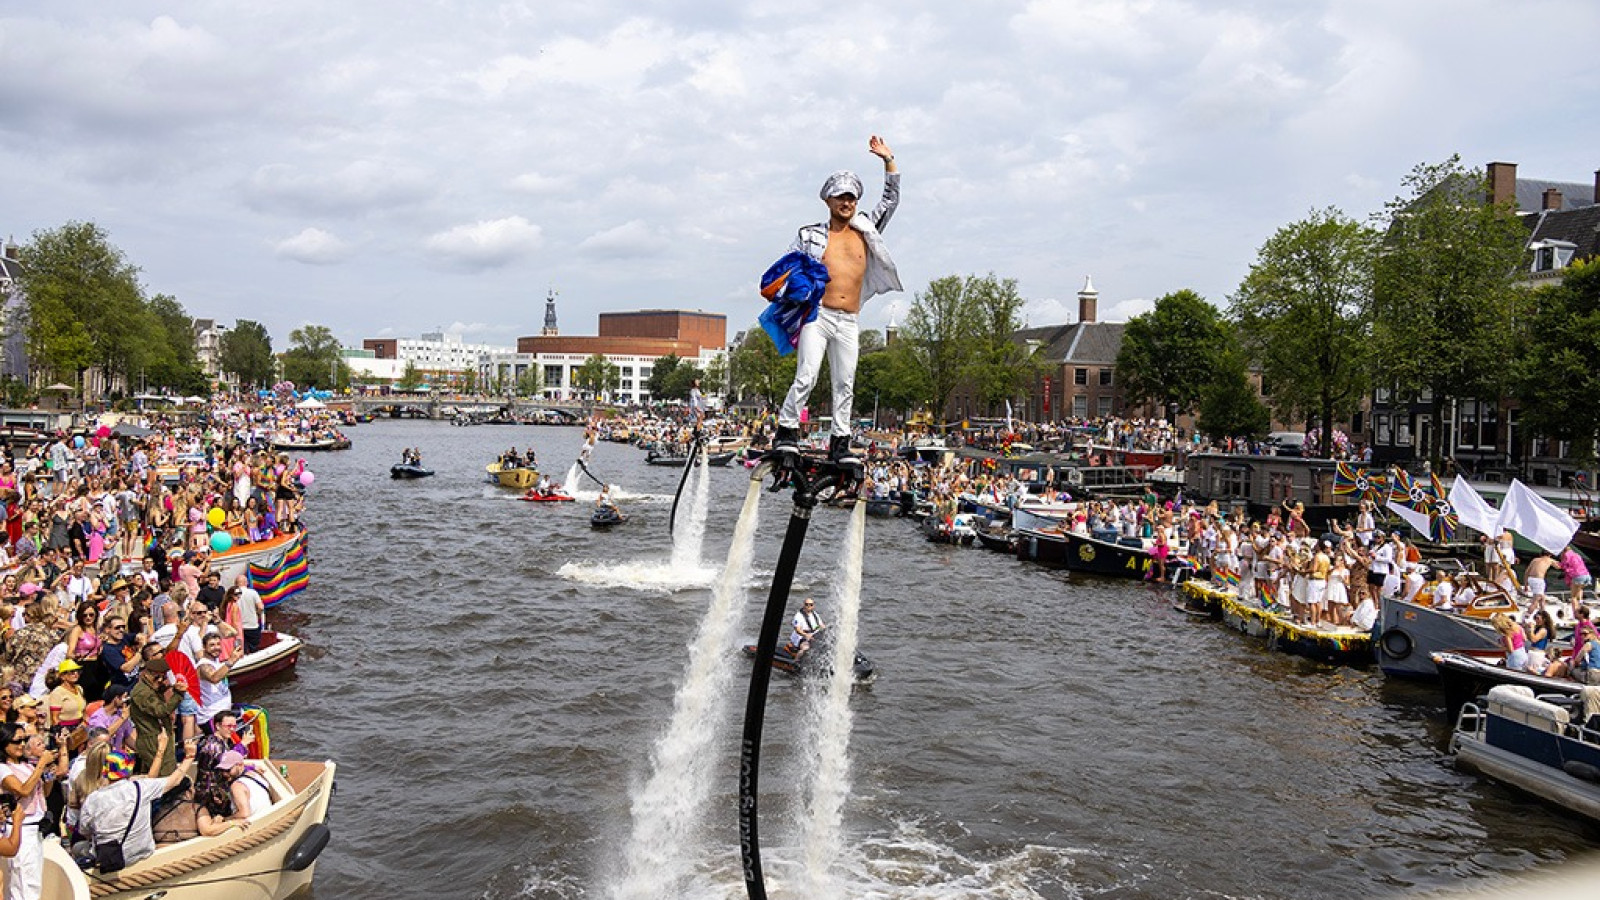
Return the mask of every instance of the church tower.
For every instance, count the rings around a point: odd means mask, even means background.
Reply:
[[[544,323],[540,336],[558,336],[558,331],[555,305],[557,296],[552,288],[547,297],[544,318]]]

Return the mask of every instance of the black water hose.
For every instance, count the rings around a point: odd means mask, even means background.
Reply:
[[[586,463],[580,458],[577,463],[581,471],[589,477],[598,485],[603,489],[607,487],[607,483],[596,477],[588,468]],[[577,489],[574,485],[572,489]]]
[[[816,499],[815,492],[796,489],[794,506],[776,566],[759,635],[749,689],[741,748],[739,820],[743,875],[750,900],[766,900],[758,837],[757,804],[760,749],[766,700],[774,656],[792,585]]]
[[[690,473],[698,459],[702,443],[702,439],[697,432],[690,445],[680,481],[674,496],[669,516],[669,537],[674,533],[676,514],[683,491]]]

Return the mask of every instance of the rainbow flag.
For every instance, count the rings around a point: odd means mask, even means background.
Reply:
[[[1335,495],[1359,494],[1362,498],[1377,502],[1382,500],[1389,487],[1388,481],[1384,475],[1353,466],[1347,462],[1340,461],[1336,464],[1333,489]]]
[[[1460,520],[1448,498],[1448,493],[1443,487],[1437,476],[1430,473],[1430,483],[1427,487],[1431,497],[1430,515],[1433,541],[1446,542],[1453,539],[1460,525]]]
[[[1225,568],[1218,568],[1215,572],[1218,579],[1226,585],[1236,591],[1240,586],[1241,582],[1241,578],[1238,572]]]
[[[1259,602],[1263,609],[1271,609],[1277,606],[1276,596],[1277,584],[1269,579],[1257,579],[1256,584]]]
[[[265,607],[272,607],[309,586],[309,562],[306,555],[304,538],[295,540],[277,567],[258,566],[252,563],[247,566],[250,586],[260,593]]]
[[[1434,529],[1431,519],[1433,509],[1430,487],[1413,479],[1401,469],[1393,467],[1386,507],[1410,525],[1418,534],[1431,538]]]

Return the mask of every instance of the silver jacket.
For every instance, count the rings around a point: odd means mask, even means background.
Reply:
[[[856,212],[849,225],[862,235],[868,251],[867,265],[863,280],[861,299],[863,303],[877,294],[903,290],[895,265],[881,236],[881,232],[898,206],[900,173],[886,173],[882,197],[875,208],[869,213]],[[821,262],[828,240],[827,222],[802,226],[790,248],[791,252],[801,252]]]

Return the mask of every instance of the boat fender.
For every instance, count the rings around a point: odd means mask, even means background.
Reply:
[[[1402,660],[1410,656],[1414,648],[1414,642],[1410,635],[1402,629],[1396,628],[1391,628],[1381,634],[1379,640],[1380,646],[1385,656],[1395,660]]]
[[[329,842],[332,833],[325,823],[316,823],[308,829],[290,850],[285,859],[285,869],[297,872],[303,871],[312,865]]]
[[[1562,768],[1568,775],[1587,782],[1600,784],[1600,767],[1578,760],[1569,760],[1564,762]]]

